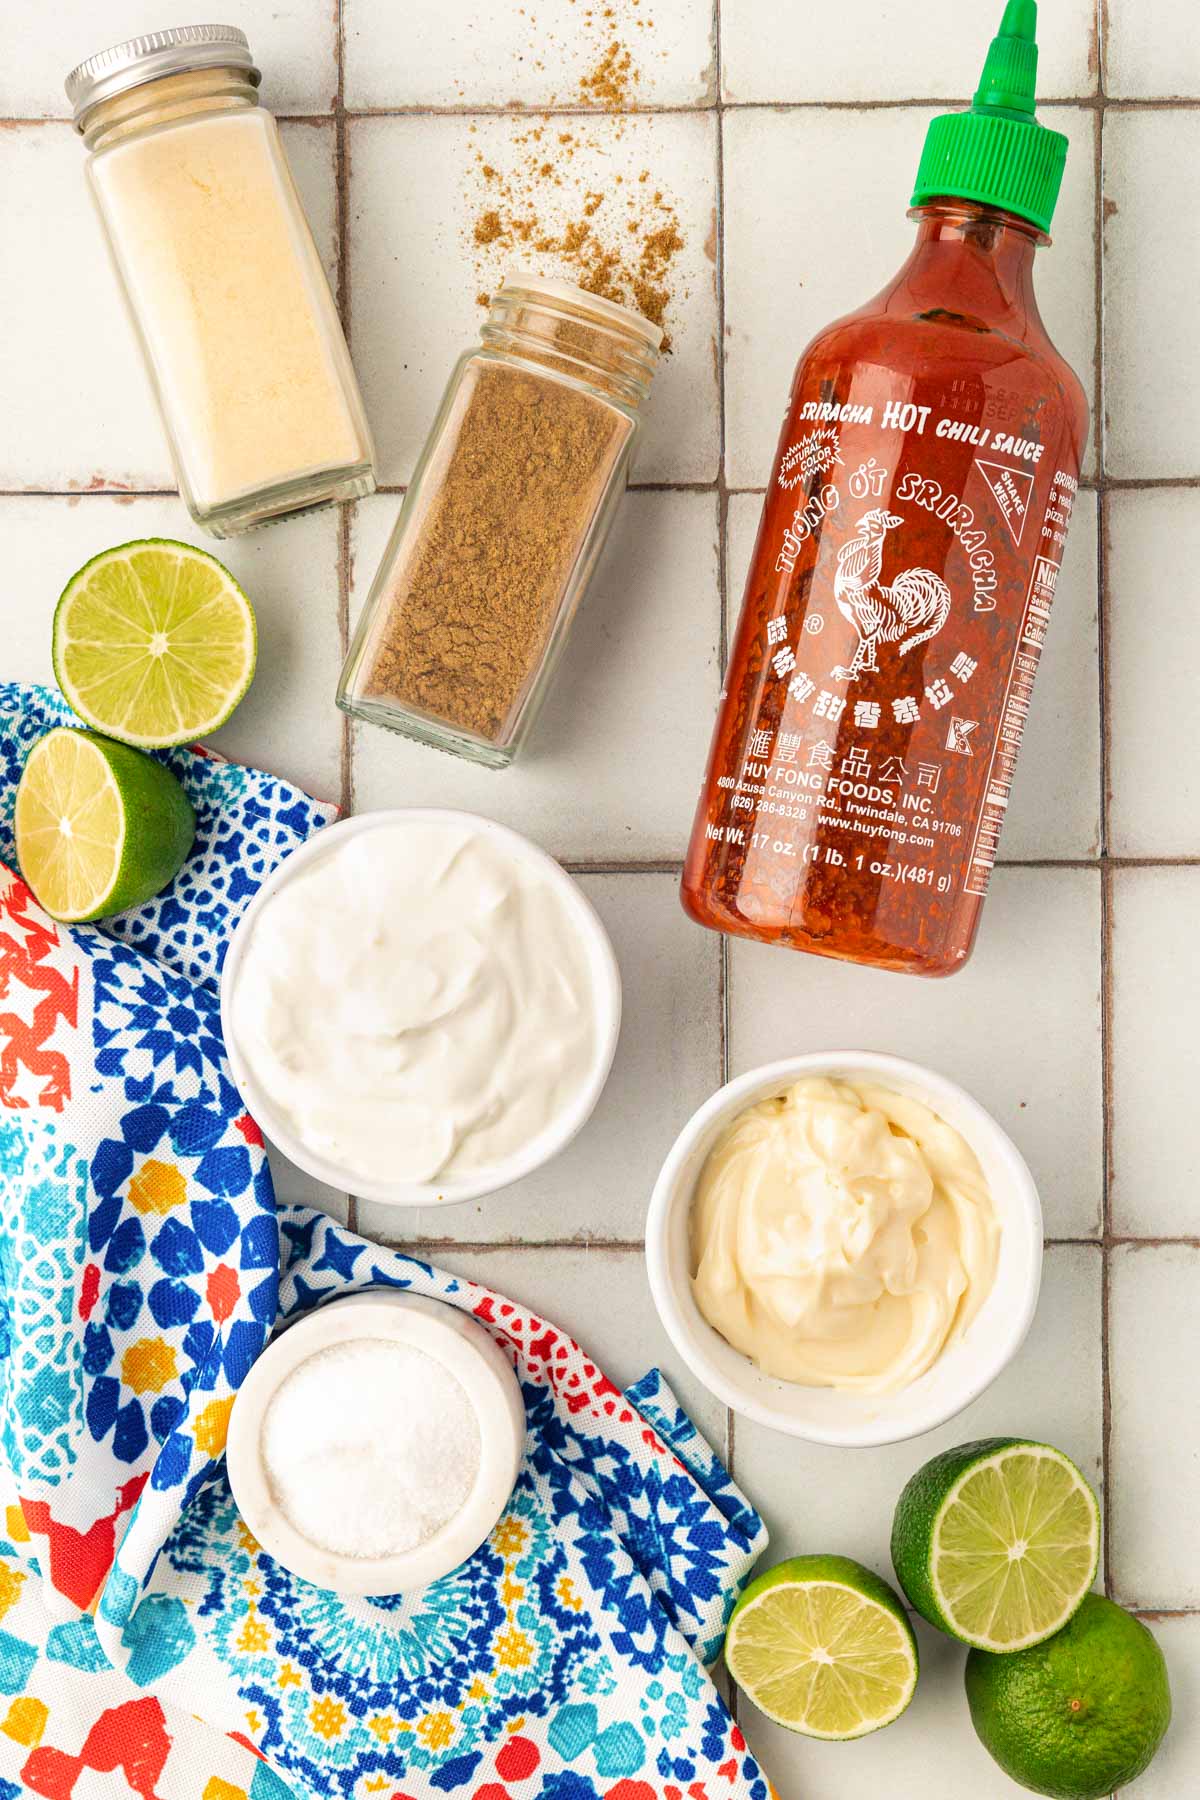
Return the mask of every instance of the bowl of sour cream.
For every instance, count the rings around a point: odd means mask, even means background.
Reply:
[[[872,1446],[917,1436],[947,1421],[977,1398],[1017,1353],[1033,1319],[1040,1286],[1043,1243],[1041,1208],[1032,1175],[1009,1136],[969,1094],[942,1076],[901,1059],[872,1052],[829,1052],[796,1057],[752,1071],[725,1086],[688,1122],[667,1159],[653,1193],[647,1225],[647,1261],[655,1303],[678,1352],[708,1388],[734,1410],[790,1435],[839,1446]]]
[[[543,851],[510,829],[466,812],[413,808],[358,815],[326,827],[273,871],[244,913],[231,939],[221,979],[222,1026],[233,1078],[252,1115],[285,1156],[329,1186],[384,1204],[430,1206],[469,1200],[510,1185],[560,1152],[588,1120],[610,1072],[620,1027],[621,995],[617,962],[601,921],[576,883]]]

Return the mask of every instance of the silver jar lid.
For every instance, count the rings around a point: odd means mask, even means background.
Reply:
[[[256,86],[262,77],[253,62],[247,37],[238,27],[218,24],[201,24],[154,31],[131,39],[89,57],[70,72],[64,85],[79,130],[84,116],[94,105],[128,89],[171,75],[208,68],[226,67],[244,71]]]

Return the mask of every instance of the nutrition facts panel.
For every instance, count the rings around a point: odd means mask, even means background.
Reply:
[[[997,854],[1033,689],[1033,684],[1045,638],[1060,565],[1041,555],[1035,561],[1022,627],[1004,704],[977,833],[964,891],[983,898]]]

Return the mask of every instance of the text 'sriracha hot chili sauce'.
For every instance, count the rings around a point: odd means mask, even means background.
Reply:
[[[801,358],[767,495],[683,881],[683,903],[694,919],[717,930],[885,968],[941,976],[961,967],[970,953],[1012,788],[1014,767],[1059,573],[1088,422],[1081,384],[1050,343],[1037,310],[1032,277],[1034,253],[1047,239],[1068,143],[1035,121],[1036,0],[1009,0],[971,110],[932,120],[912,202],[919,238],[908,262],[879,298],[822,332]]]

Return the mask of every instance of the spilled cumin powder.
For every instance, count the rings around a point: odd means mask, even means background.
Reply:
[[[611,155],[611,138],[573,119],[569,128],[555,129],[564,122],[543,119],[512,135],[502,169],[498,164],[502,150],[475,151],[475,205],[468,227],[481,303],[486,303],[485,281],[494,280],[513,260],[530,261],[543,272],[559,274],[601,298],[632,307],[665,331],[663,352],[671,348],[667,322],[676,287],[674,264],[686,245],[675,206],[645,168],[632,178],[617,172],[604,192],[583,183],[581,174],[594,183],[597,158]],[[576,157],[585,167],[576,175]]]
[[[574,166],[578,155],[594,183],[596,168],[625,134],[626,120],[618,115],[606,129],[573,119],[568,130],[544,115],[510,140],[504,168],[497,166],[501,151],[475,154],[476,195],[468,233],[482,305],[488,305],[487,282],[496,280],[515,255],[547,274],[561,274],[596,296],[634,308],[664,330],[674,296],[674,263],[685,245],[675,207],[646,168],[629,178],[617,173],[603,191],[585,187]],[[585,67],[570,90],[552,95],[551,105],[583,106],[605,114],[626,115],[636,104],[642,73],[639,60],[654,54],[652,0],[571,0],[569,35],[539,25],[536,5],[517,8],[532,36],[578,68],[582,52]],[[669,333],[662,349],[670,353]]]

